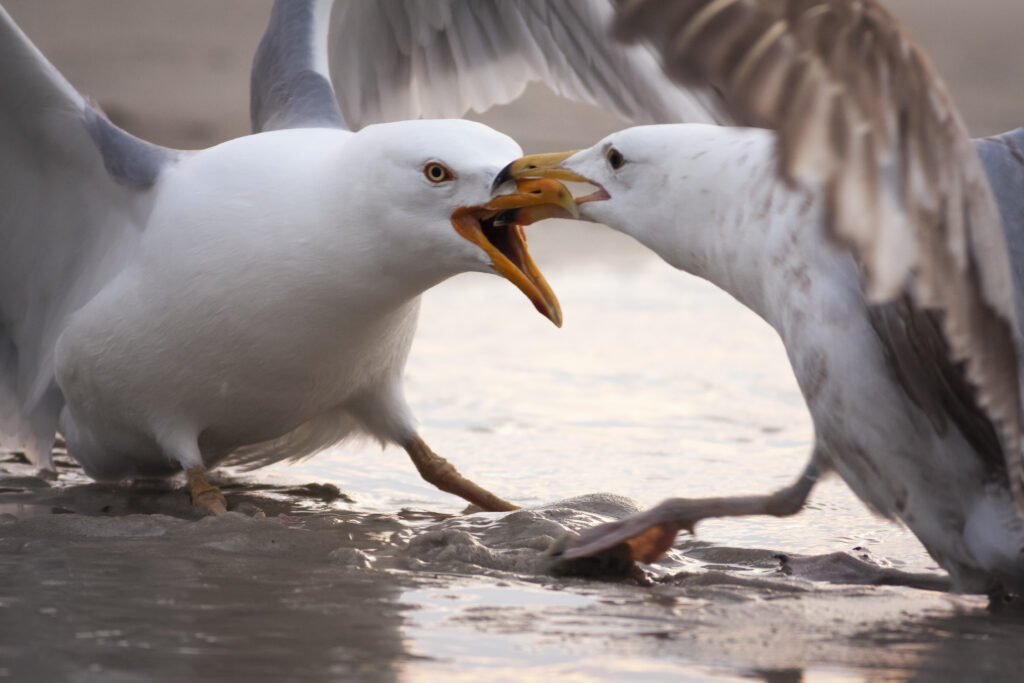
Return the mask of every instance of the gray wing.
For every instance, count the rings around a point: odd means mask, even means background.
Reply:
[[[424,117],[458,117],[470,110],[478,112],[516,99],[530,82],[541,81],[561,95],[605,108],[635,123],[694,121],[715,121],[707,108],[692,94],[675,85],[664,74],[647,46],[625,46],[609,39],[609,30],[615,14],[610,0],[440,0],[425,2],[402,0],[340,0],[335,4],[330,27],[330,72],[346,122],[357,127],[376,122]]]
[[[1009,254],[1014,287],[1018,323],[1024,322],[1024,127],[1003,134],[973,141],[982,162],[998,205]],[[1024,353],[1019,352],[1018,357],[1024,359]]]
[[[332,1],[328,0],[281,0],[274,5],[268,25],[256,52],[251,77],[250,116],[254,132],[296,127],[346,127],[331,84],[327,63],[327,37]]]
[[[150,188],[177,153],[139,141],[111,124],[87,103],[34,46],[0,6],[0,180],[0,331],[0,448],[25,451],[39,466],[47,466],[62,400],[53,380],[53,349],[69,315],[89,300],[131,257],[151,203]]]
[[[956,110],[926,56],[897,21],[875,0],[682,0],[671,3],[649,0],[628,0],[622,9],[617,30],[623,37],[650,40],[661,53],[666,71],[685,84],[706,88],[720,95],[720,105],[741,124],[772,128],[779,133],[780,174],[790,182],[823,191],[828,207],[826,231],[855,252],[864,272],[866,290],[875,302],[891,301],[907,293],[914,307],[936,312],[954,361],[961,362],[982,410],[999,429],[1008,479],[1019,508],[1024,512],[1021,394],[1016,353],[1018,339],[1013,282],[999,213],[977,153]]]

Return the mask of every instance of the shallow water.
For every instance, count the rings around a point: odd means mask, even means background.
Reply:
[[[673,495],[690,497],[764,491],[785,485],[798,475],[810,454],[811,424],[779,339],[763,321],[711,285],[669,267],[637,244],[600,226],[540,225],[530,231],[531,245],[562,302],[566,323],[558,330],[534,312],[517,291],[494,277],[466,275],[444,284],[425,295],[420,327],[408,367],[407,391],[426,441],[472,478],[527,507],[600,490],[625,495],[646,506]],[[909,533],[873,516],[838,480],[827,480],[812,496],[809,510],[795,520],[714,520],[701,524],[700,535],[722,543],[776,547],[809,554],[863,546],[915,572],[936,567]],[[422,483],[399,449],[384,451],[365,445],[275,472],[322,477],[359,491],[357,504],[374,510],[414,505],[456,512],[462,503]]]
[[[663,561],[627,579],[556,578],[543,549],[567,530],[618,517],[670,495],[694,496],[763,491],[785,484],[799,472],[809,451],[810,425],[780,344],[766,324],[714,289],[668,267],[632,243],[597,226],[536,227],[530,240],[562,301],[566,323],[559,331],[537,315],[517,291],[495,277],[462,276],[428,293],[408,373],[408,394],[427,441],[467,475],[528,509],[519,512],[462,515],[463,503],[422,483],[403,452],[364,443],[331,450],[294,466],[222,474],[232,514],[198,520],[180,489],[90,485],[66,459],[56,484],[32,478],[25,465],[0,463],[11,477],[0,483],[0,679],[93,681],[190,679],[303,680],[635,680],[1017,680],[1024,620],[1020,613],[990,614],[981,599],[911,589],[829,582],[835,562],[804,570],[798,556],[845,552],[880,565],[916,571],[937,570],[911,535],[895,524],[874,517],[836,479],[819,486],[804,514],[785,520],[751,518],[703,523]],[[793,573],[780,572],[779,553],[794,557]],[[331,482],[339,487],[305,487],[308,482]]]

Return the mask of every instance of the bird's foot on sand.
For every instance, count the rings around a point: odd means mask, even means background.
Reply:
[[[650,563],[656,560],[674,544],[677,533],[684,529],[692,532],[694,522],[677,519],[669,519],[661,513],[665,503],[656,508],[616,521],[598,525],[560,539],[549,552],[555,557],[554,572],[558,574],[576,574],[591,575],[593,565],[618,567],[624,563],[638,562]]]
[[[226,500],[219,488],[213,485],[207,480],[204,468],[200,466],[196,466],[187,470],[187,475],[191,499],[194,506],[205,510],[214,515],[220,515],[226,513]]]

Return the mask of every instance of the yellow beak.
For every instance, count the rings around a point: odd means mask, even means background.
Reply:
[[[505,219],[514,218],[508,222],[526,224],[520,218],[526,216],[538,216],[546,213],[548,217],[579,218],[579,211],[572,194],[563,184],[552,179],[538,178],[517,179],[515,192],[494,197],[483,208],[506,211],[515,210],[514,214],[506,215]]]
[[[461,236],[477,245],[488,255],[495,270],[521,290],[533,303],[537,310],[559,327],[562,323],[562,314],[557,298],[529,254],[522,226],[545,217],[578,217],[578,210],[569,189],[556,180],[535,178],[517,181],[515,192],[494,197],[485,205],[474,207],[460,207],[451,214],[452,225]]]
[[[578,149],[569,152],[536,154],[524,156],[508,164],[496,177],[492,185],[492,190],[496,190],[505,183],[511,180],[518,180],[526,178],[547,178],[575,182],[590,182],[588,179],[561,166],[562,162],[577,153]]]

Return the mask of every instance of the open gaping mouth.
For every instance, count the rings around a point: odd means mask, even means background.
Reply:
[[[586,182],[597,187],[597,190],[581,197],[576,198],[576,204],[578,205],[590,202],[595,202],[609,200],[611,197],[604,187],[592,180],[586,180]]]
[[[571,194],[559,181],[548,179],[517,180],[515,192],[496,197],[483,206],[457,208],[451,216],[452,225],[460,235],[477,245],[488,255],[495,270],[519,288],[533,303],[537,310],[557,326],[561,326],[562,316],[557,298],[533,261],[527,247],[523,226],[548,217],[577,217],[578,213]]]

